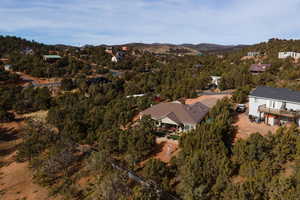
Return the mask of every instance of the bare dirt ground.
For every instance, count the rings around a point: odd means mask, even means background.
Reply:
[[[200,102],[210,108],[212,108],[215,104],[216,106],[217,101],[222,99],[226,97],[230,98],[232,95],[225,94],[225,95],[223,94],[219,94],[221,95],[203,95],[197,98],[191,99],[186,99],[185,103],[188,104],[193,104],[199,102]]]
[[[243,113],[238,115],[237,122],[233,125],[237,127],[237,131],[236,138],[235,140],[242,139],[246,139],[252,134],[258,132],[262,135],[264,136],[268,134],[269,131],[273,133],[280,127],[278,126],[271,126],[267,125],[262,122],[260,123],[250,122],[247,113]]]
[[[44,78],[40,78],[34,77],[30,75],[26,74],[22,72],[16,72],[19,76],[20,74],[20,78],[24,80],[24,85],[28,84],[30,82],[34,82],[36,84],[44,84],[53,83],[61,81],[61,78],[52,78],[48,79]]]
[[[0,171],[0,199],[3,200],[39,200],[52,200],[55,198],[48,198],[48,191],[40,186],[34,183],[32,179],[32,175],[31,171],[28,167],[28,162],[20,163],[16,162],[15,157],[17,150],[17,145],[21,143],[22,139],[19,132],[24,123],[21,117],[17,116],[16,122],[8,123],[4,123],[0,124],[0,128],[5,131],[5,136],[0,142],[0,164],[1,162]]]
[[[166,163],[170,162],[171,158],[177,155],[179,151],[178,147],[179,143],[178,141],[170,139],[164,138],[157,138],[156,141],[157,145],[159,145],[161,151],[156,154],[155,157],[155,158],[160,160]]]

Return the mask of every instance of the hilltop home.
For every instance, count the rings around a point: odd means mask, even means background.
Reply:
[[[267,69],[271,67],[271,64],[252,64],[250,67],[249,71],[253,74],[257,74],[265,72]]]
[[[258,52],[252,51],[254,52],[249,52],[248,51],[247,56],[252,57],[259,56],[260,54],[260,52]]]
[[[296,59],[299,59],[300,57],[300,53],[294,52],[279,52],[278,54],[278,58],[281,59],[285,59],[289,57]]]
[[[61,56],[57,55],[44,55],[43,58],[44,61],[51,62],[55,62],[60,59],[61,59]]]
[[[284,124],[288,122],[295,122],[299,127],[300,123],[300,92],[293,91],[289,89],[283,88],[276,88],[260,86],[251,92],[249,96],[249,115],[257,119],[263,120],[266,124],[271,125],[279,125]]]
[[[197,124],[201,122],[201,121],[207,114],[209,110],[206,106],[199,102],[191,105],[182,104],[182,103],[178,101],[166,103],[161,103],[151,107],[144,111],[140,113],[140,118],[146,115],[150,115],[152,119],[156,121],[158,127],[172,128],[180,132],[189,131],[195,129]]]

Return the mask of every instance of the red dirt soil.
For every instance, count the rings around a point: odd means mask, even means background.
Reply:
[[[157,145],[161,146],[161,151],[156,154],[155,157],[155,158],[160,160],[166,163],[170,162],[171,158],[177,155],[179,151],[178,146],[179,145],[178,141],[172,140],[173,139],[161,138],[157,138],[156,141]]]
[[[268,132],[270,132],[274,133],[280,127],[278,126],[271,126],[267,125],[262,122],[260,123],[250,122],[250,121],[247,114],[245,113],[238,115],[238,119],[236,123],[233,125],[237,127],[237,132],[235,140],[236,141],[239,139],[246,139],[252,134],[258,132],[262,135],[264,136],[268,134]]]
[[[9,130],[9,134],[15,134],[12,140],[6,141],[0,141],[0,151],[1,149],[0,161],[5,164],[0,167],[0,200],[15,200],[19,199],[34,200],[53,200],[59,198],[48,198],[48,190],[38,185],[33,183],[31,170],[29,169],[28,162],[21,163],[17,163],[15,159],[16,151],[16,145],[20,143],[22,140],[20,137],[18,132],[24,124],[20,117],[21,116],[17,116],[17,122],[8,123],[4,123],[0,124],[0,128],[4,128]]]

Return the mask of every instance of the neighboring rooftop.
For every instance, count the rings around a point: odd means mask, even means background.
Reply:
[[[201,103],[200,102],[190,105],[183,104],[177,101],[166,103],[161,103],[151,107],[140,113],[143,115],[151,115],[152,118],[157,120],[161,119],[165,117],[168,117],[177,123],[184,124],[196,124],[198,123],[205,117],[209,110],[208,107]]]
[[[44,55],[44,57],[43,55],[44,59],[59,59],[62,57],[58,55]]]
[[[264,98],[280,100],[292,102],[300,103],[300,92],[291,90],[286,88],[275,88],[263,86],[260,86],[258,87],[250,93],[250,96],[260,97]]]
[[[264,72],[269,68],[271,67],[271,64],[252,64],[250,67],[250,72]]]

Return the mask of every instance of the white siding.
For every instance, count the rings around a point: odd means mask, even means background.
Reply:
[[[249,97],[249,115],[256,116],[254,117],[259,117],[258,107],[261,105],[266,105],[267,107],[268,108],[281,109],[283,103],[285,102],[287,110],[293,109],[291,110],[299,110],[300,112],[300,103],[297,103],[287,102],[280,100],[266,99],[258,97]]]
[[[295,59],[299,59],[300,57],[300,53],[294,52],[279,52],[278,55],[279,60],[280,59],[284,59],[290,57],[294,58]]]
[[[256,116],[254,117],[259,117],[258,107],[261,105],[262,105],[266,104],[267,106],[268,100],[255,97],[250,97],[249,100],[249,115]]]

